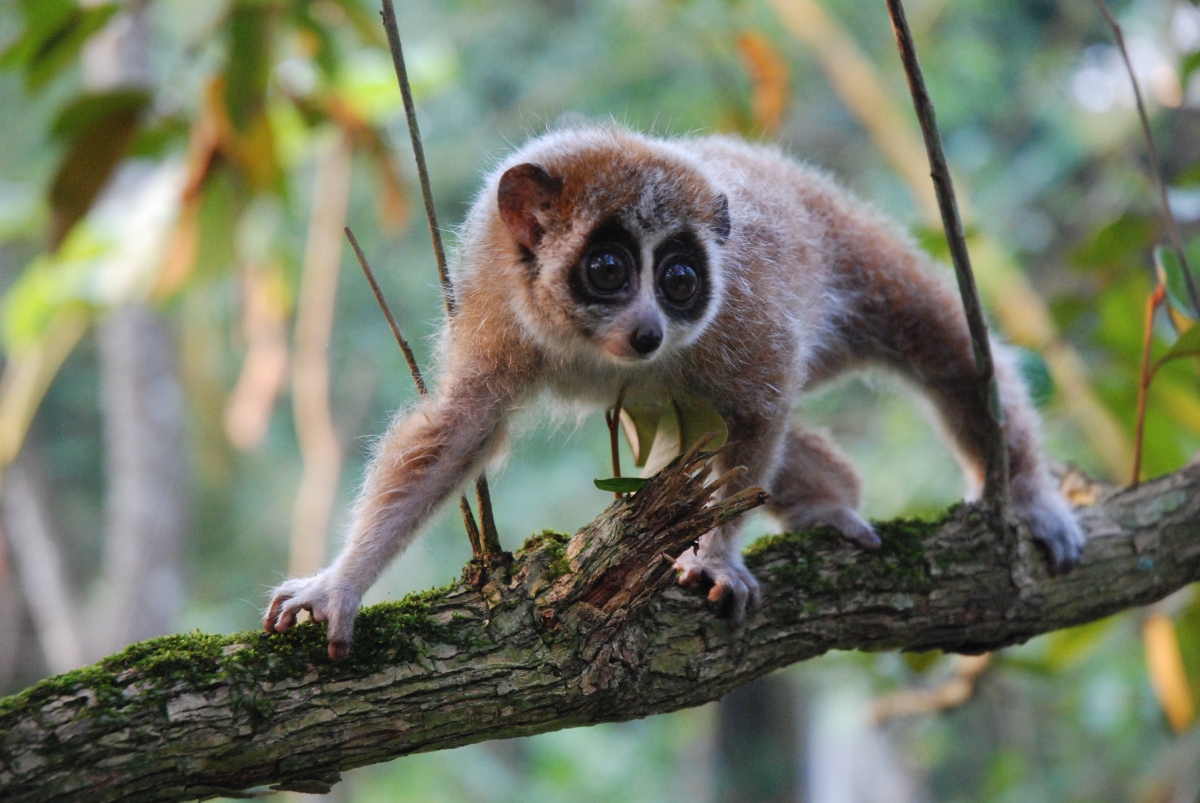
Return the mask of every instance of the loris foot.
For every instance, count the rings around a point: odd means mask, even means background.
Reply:
[[[1056,491],[1040,488],[1029,501],[1016,497],[1013,501],[1014,512],[1027,524],[1033,536],[1046,550],[1049,556],[1052,571],[1057,574],[1069,571],[1078,564],[1086,537],[1067,501]]]
[[[264,618],[264,629],[270,633],[285,633],[294,625],[301,610],[308,610],[315,622],[327,622],[328,653],[332,659],[341,660],[349,653],[355,617],[361,600],[360,595],[351,588],[350,584],[327,569],[313,577],[288,580],[273,591],[271,603]]]
[[[732,622],[740,625],[744,620],[747,607],[757,608],[760,600],[760,589],[757,581],[745,566],[740,554],[733,552],[729,554],[713,554],[707,551],[698,553],[696,548],[689,548],[674,561],[674,568],[680,573],[678,581],[681,586],[692,586],[704,581],[712,582],[712,586],[707,596],[710,602],[717,603],[725,602],[729,604]]]
[[[813,522],[830,526],[837,530],[842,536],[864,549],[873,551],[880,547],[881,542],[870,523],[865,520],[854,510],[848,507],[839,507],[814,516]]]

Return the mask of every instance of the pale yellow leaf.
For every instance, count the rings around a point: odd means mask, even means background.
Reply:
[[[645,466],[651,450],[662,412],[661,405],[632,403],[622,405],[621,414],[621,422],[623,430],[634,456],[634,465],[639,468]]]
[[[1195,706],[1188,681],[1174,624],[1167,615],[1155,613],[1147,617],[1143,625],[1143,637],[1146,655],[1147,668],[1153,690],[1173,730],[1177,733],[1187,730],[1195,718]]]

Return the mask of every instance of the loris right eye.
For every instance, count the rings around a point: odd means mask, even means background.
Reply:
[[[631,272],[628,256],[622,251],[608,248],[589,253],[585,258],[585,271],[588,282],[595,291],[608,294],[620,291],[628,284]]]

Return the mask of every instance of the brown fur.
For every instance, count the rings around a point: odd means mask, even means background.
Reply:
[[[287,630],[301,608],[330,621],[330,654],[345,654],[358,601],[390,559],[411,540],[425,520],[500,447],[509,415],[545,392],[594,408],[609,406],[623,387],[631,398],[697,397],[724,416],[730,432],[722,467],[744,465],[748,471],[726,493],[757,483],[772,490],[770,510],[792,529],[826,522],[869,549],[879,541],[858,514],[859,484],[853,468],[822,437],[788,423],[798,393],[854,366],[879,365],[892,369],[927,394],[971,478],[982,476],[984,406],[975,389],[972,347],[958,297],[908,237],[822,174],[769,149],[722,137],[656,140],[614,126],[563,130],[531,141],[490,175],[463,228],[455,275],[457,312],[445,331],[439,392],[390,428],[367,475],[347,545],[332,566],[311,579],[290,581],[277,590],[266,619],[267,630]],[[1038,445],[1037,421],[1011,360],[1001,351],[997,370],[1005,413],[1014,505],[1062,568],[1078,558],[1083,535],[1049,479]],[[582,301],[573,282],[600,226],[614,220],[636,240],[639,261],[627,300],[601,304]],[[679,231],[695,239],[707,260],[707,302],[693,320],[671,315],[657,285],[654,244]],[[714,600],[730,593],[738,617],[758,586],[741,561],[735,524],[707,535],[677,561],[682,583],[711,580]],[[662,326],[663,343],[643,357],[628,346],[635,326]]]

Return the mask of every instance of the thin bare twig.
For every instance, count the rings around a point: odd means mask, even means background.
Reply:
[[[381,13],[402,97],[417,169],[447,315],[453,317],[455,310],[454,290],[449,273],[429,177],[410,84],[408,78],[392,0],[383,0]],[[494,519],[486,473],[481,472],[475,483],[482,527],[483,554],[500,556],[502,552]],[[464,514],[470,509],[463,499]]]
[[[1139,380],[1135,425],[1134,454],[1131,475],[1130,486],[1135,488],[1139,484],[1144,435],[1144,426],[1148,389],[1157,367],[1151,363],[1151,350],[1153,339],[1154,314],[1165,299],[1165,287],[1158,283],[1147,300],[1144,328],[1143,354]]]
[[[475,483],[477,503],[479,508],[482,527],[482,543],[484,556],[492,560],[506,560],[504,551],[500,543],[494,519],[488,483],[485,475],[481,472]]]
[[[1157,190],[1167,231],[1180,261],[1190,301],[1195,311],[1200,313],[1200,299],[1182,243],[1177,224],[1170,206],[1165,183],[1162,178],[1157,151],[1151,132],[1148,117],[1138,82],[1125,43],[1122,29],[1103,0],[1093,0],[1112,32],[1121,54],[1132,85],[1140,121],[1147,147],[1151,174]]]
[[[377,301],[404,355],[414,382],[421,397],[429,394],[418,364],[408,342],[403,335],[377,282],[363,251],[348,225],[344,230]],[[464,494],[460,499],[460,506],[466,531],[472,548],[473,556],[478,557],[484,552],[478,527],[467,499]]]
[[[622,387],[619,392],[614,407],[609,411],[605,411],[605,418],[609,431],[610,447],[613,471],[614,478],[621,478],[618,431],[620,423],[620,416],[626,388]],[[622,495],[619,491],[614,493],[615,499],[620,499]]]
[[[448,316],[453,316],[455,309],[453,287],[448,271],[446,258],[432,195],[431,187],[410,84],[408,78],[392,0],[383,0],[381,13],[402,97],[424,203],[444,301]]]
[[[379,305],[397,342],[401,349],[420,395],[427,395],[427,387],[424,381],[423,376],[408,342],[404,337],[386,301],[362,250],[353,233],[349,227],[345,227],[344,231],[353,249]]]
[[[926,89],[912,37],[901,0],[886,0],[925,143],[936,193],[972,340],[978,376],[978,390],[990,414],[985,458],[986,462],[984,498],[996,513],[1003,514],[1007,506],[1008,490],[1007,452],[1005,448],[1002,410],[985,320],[971,265],[962,224],[936,121],[933,104]]]

